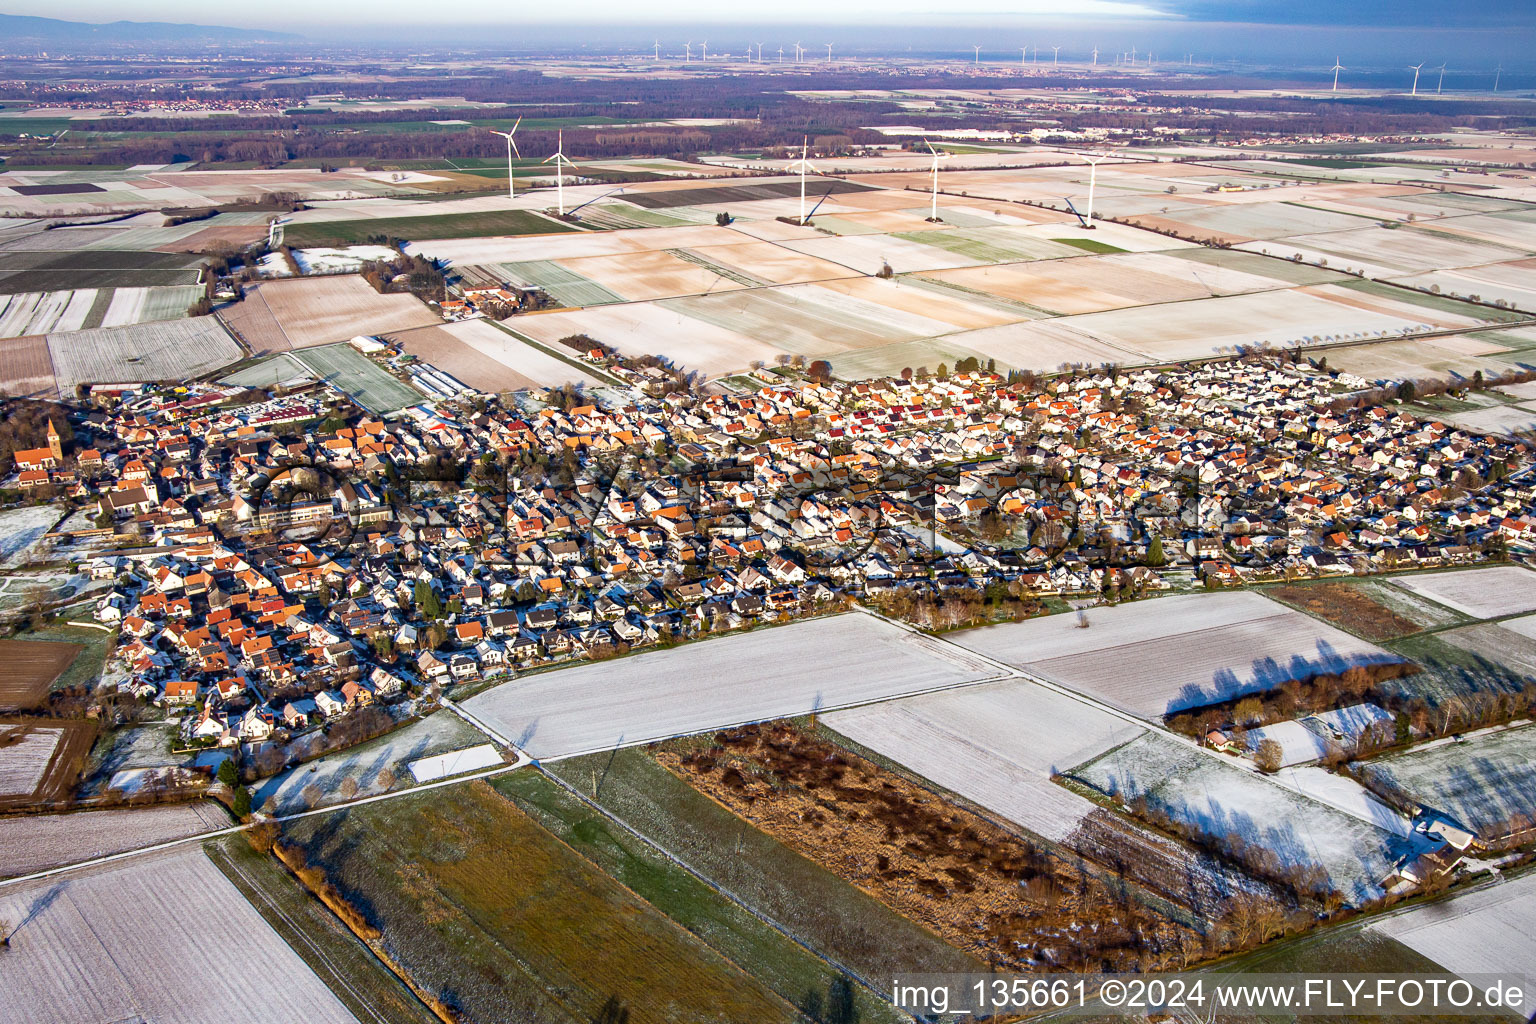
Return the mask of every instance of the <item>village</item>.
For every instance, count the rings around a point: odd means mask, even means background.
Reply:
[[[1360,379],[1269,354],[1178,369],[1082,372],[1046,380],[979,370],[845,383],[791,365],[753,371],[754,391],[652,397],[637,383],[622,404],[555,391],[531,414],[486,395],[419,406],[392,420],[373,419],[327,388],[280,396],[209,386],[100,388],[67,451],[50,423],[49,447],[16,453],[16,488],[49,488],[96,519],[90,529],[61,532],[58,551],[97,583],[96,620],[118,632],[116,692],[181,713],[186,745],[242,750],[248,776],[268,775],[317,750],[306,734],[373,706],[368,725],[344,731],[353,742],[378,734],[451,687],[835,610],[859,602],[899,608],[921,626],[941,629],[1039,614],[1062,597],[1115,603],[1148,593],[1477,563],[1531,550],[1529,446],[1414,418]]]

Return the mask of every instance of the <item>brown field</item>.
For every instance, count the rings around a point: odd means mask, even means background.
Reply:
[[[1372,641],[1390,640],[1421,631],[1419,624],[1381,604],[1360,589],[1341,582],[1324,582],[1307,585],[1291,585],[1275,588],[1267,592],[1268,596]]]
[[[814,282],[850,276],[847,268],[767,242],[749,242],[728,245],[713,245],[697,250],[700,255],[724,267],[740,271],[773,284],[793,284]]]
[[[888,281],[868,276],[821,282],[817,287],[856,299],[876,303],[891,309],[932,318],[968,330],[1016,322],[1028,315],[1023,311],[1013,315],[980,303],[967,302],[961,295],[946,295],[936,291],[907,285],[899,278]]]
[[[267,232],[261,225],[227,225],[219,227],[209,227],[157,247],[158,251],[169,252],[196,252],[215,251],[231,247],[243,247],[264,238]]]
[[[538,387],[538,383],[497,361],[487,358],[440,326],[430,326],[399,333],[395,338],[405,352],[413,354],[471,387],[488,392],[501,392]]]
[[[35,335],[0,340],[0,391],[13,396],[45,395],[51,397],[56,393],[57,385],[45,335]]]
[[[85,764],[97,731],[96,723],[70,720],[9,719],[0,721],[0,808],[14,808],[63,800],[69,795]]]
[[[407,294],[378,294],[358,275],[333,276],[264,281],[247,287],[245,301],[224,307],[223,317],[253,349],[253,354],[262,355],[346,340],[361,334],[378,334],[441,323],[440,317],[416,298]]]
[[[610,256],[598,256],[556,261],[563,267],[632,301],[674,297],[741,288],[741,283],[720,276],[703,267],[661,249]]]
[[[717,732],[712,746],[700,750],[697,740],[658,750],[657,757],[669,769],[752,824],[872,896],[978,958],[1011,970],[1084,969],[1136,970],[1152,968],[1195,941],[1193,934],[1068,860],[1048,852],[909,781],[785,722]]]
[[[924,276],[996,295],[1066,315],[1093,312],[1146,304],[1208,297],[1213,292],[1196,280],[1156,272],[1148,267],[1146,258],[1128,260],[1124,256],[1051,260],[928,272]]]
[[[0,679],[0,712],[32,709],[41,704],[48,694],[50,686],[69,666],[84,647],[80,644],[61,641],[21,640],[0,638],[0,662],[6,666],[5,678]]]

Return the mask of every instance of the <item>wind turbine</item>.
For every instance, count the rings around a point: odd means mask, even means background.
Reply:
[[[948,158],[952,155],[948,153],[941,154],[934,148],[929,140],[925,139],[924,142],[933,157],[931,169],[932,185],[930,222],[937,223],[941,220],[937,214],[938,174],[940,161]]]
[[[566,166],[576,166],[568,160],[563,152],[563,129],[557,133],[557,151],[540,163],[548,163],[553,160],[556,166],[557,188],[557,206],[560,217],[564,217],[565,211],[563,200],[563,179],[562,164]]]
[[[757,62],[762,64],[762,42],[757,42]]]
[[[1090,157],[1083,154],[1084,159],[1090,164],[1090,179],[1086,214],[1087,226],[1092,228],[1094,198],[1096,185],[1096,170],[1098,163],[1105,159],[1105,156]]]
[[[1130,52],[1130,64],[1134,66],[1136,62],[1136,57],[1137,51],[1135,46],[1133,46]]]
[[[685,63],[691,62],[691,41],[687,41],[685,44]]]
[[[1095,67],[1097,66],[1097,59],[1099,51],[1096,46],[1092,51],[1092,66]]]
[[[803,137],[802,156],[800,160],[790,164],[790,168],[798,168],[800,176],[800,216],[799,221],[802,227],[805,223],[806,217],[805,205],[806,199],[806,171],[817,171],[807,158],[808,150],[808,137]]]
[[[515,131],[520,124],[520,116],[509,133],[492,130],[492,134],[498,135],[506,139],[507,151],[509,186],[509,199],[514,197],[515,178],[513,174],[513,167],[512,163],[514,151],[520,160],[520,153],[517,149],[514,138]]]
[[[1446,64],[1443,62],[1439,69],[1439,77],[1437,83],[1436,95],[1441,95],[1442,91],[1444,74],[1446,69]]]
[[[1057,66],[1059,62],[1059,54],[1060,46],[1052,46],[1053,54],[1053,67]]]
[[[973,45],[973,49],[975,52],[974,63],[979,67],[979,51],[981,47],[978,45]]]
[[[827,61],[829,64],[832,60],[832,54],[833,44],[829,43],[826,44],[827,54]]]
[[[1501,63],[1496,67],[1496,76],[1493,91],[1496,92],[1498,91],[1499,82],[1502,71],[1502,66]]]
[[[653,59],[659,60],[659,40],[654,40],[654,52]]]
[[[802,58],[803,50],[801,45],[798,41],[794,44],[795,54],[795,58],[794,63],[800,63]]]
[[[1419,78],[1419,73],[1423,66],[1423,61],[1418,64],[1408,67],[1415,72],[1411,95],[1416,96],[1417,83]]]
[[[1027,62],[1027,47],[1021,47],[1021,66]]]
[[[701,60],[707,62],[707,41],[701,41]]]
[[[1335,64],[1331,70],[1334,72],[1334,77],[1332,91],[1336,92],[1338,85],[1338,73],[1345,68],[1340,63],[1338,57],[1336,57]]]
[[[782,46],[778,47],[778,63],[783,64],[783,56],[784,50]]]

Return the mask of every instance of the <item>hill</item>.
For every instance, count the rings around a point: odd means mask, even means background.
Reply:
[[[40,50],[59,52],[81,51],[90,52],[127,48],[162,47],[196,47],[295,42],[304,38],[295,34],[265,30],[169,23],[120,21],[101,24],[84,23],[37,17],[0,14],[0,52],[31,53]]]

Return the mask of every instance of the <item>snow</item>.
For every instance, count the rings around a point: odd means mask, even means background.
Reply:
[[[409,771],[418,783],[423,783],[496,766],[504,762],[494,745],[488,743],[416,760],[408,765]]]
[[[389,262],[399,258],[399,252],[389,246],[369,245],[360,245],[341,248],[314,248],[294,250],[294,259],[304,274],[349,272],[358,270],[364,262]]]
[[[824,711],[992,678],[998,673],[922,636],[869,615],[854,612],[741,633],[620,659],[543,673],[505,683],[465,700],[462,706],[536,759],[552,759],[788,716]]]
[[[1523,612],[1536,611],[1536,574],[1519,566],[1507,565],[1484,568],[1394,577],[1388,581],[1394,585],[1429,598],[1448,607],[1480,619],[1486,619]]]
[[[1323,739],[1309,730],[1298,721],[1283,721],[1249,730],[1247,743],[1250,751],[1257,752],[1261,743],[1267,739],[1276,741],[1282,748],[1281,764],[1285,766],[1300,764],[1320,759],[1327,754],[1327,744]]]
[[[0,569],[14,569],[24,564],[38,544],[60,519],[63,510],[51,505],[21,507],[0,513]]]

